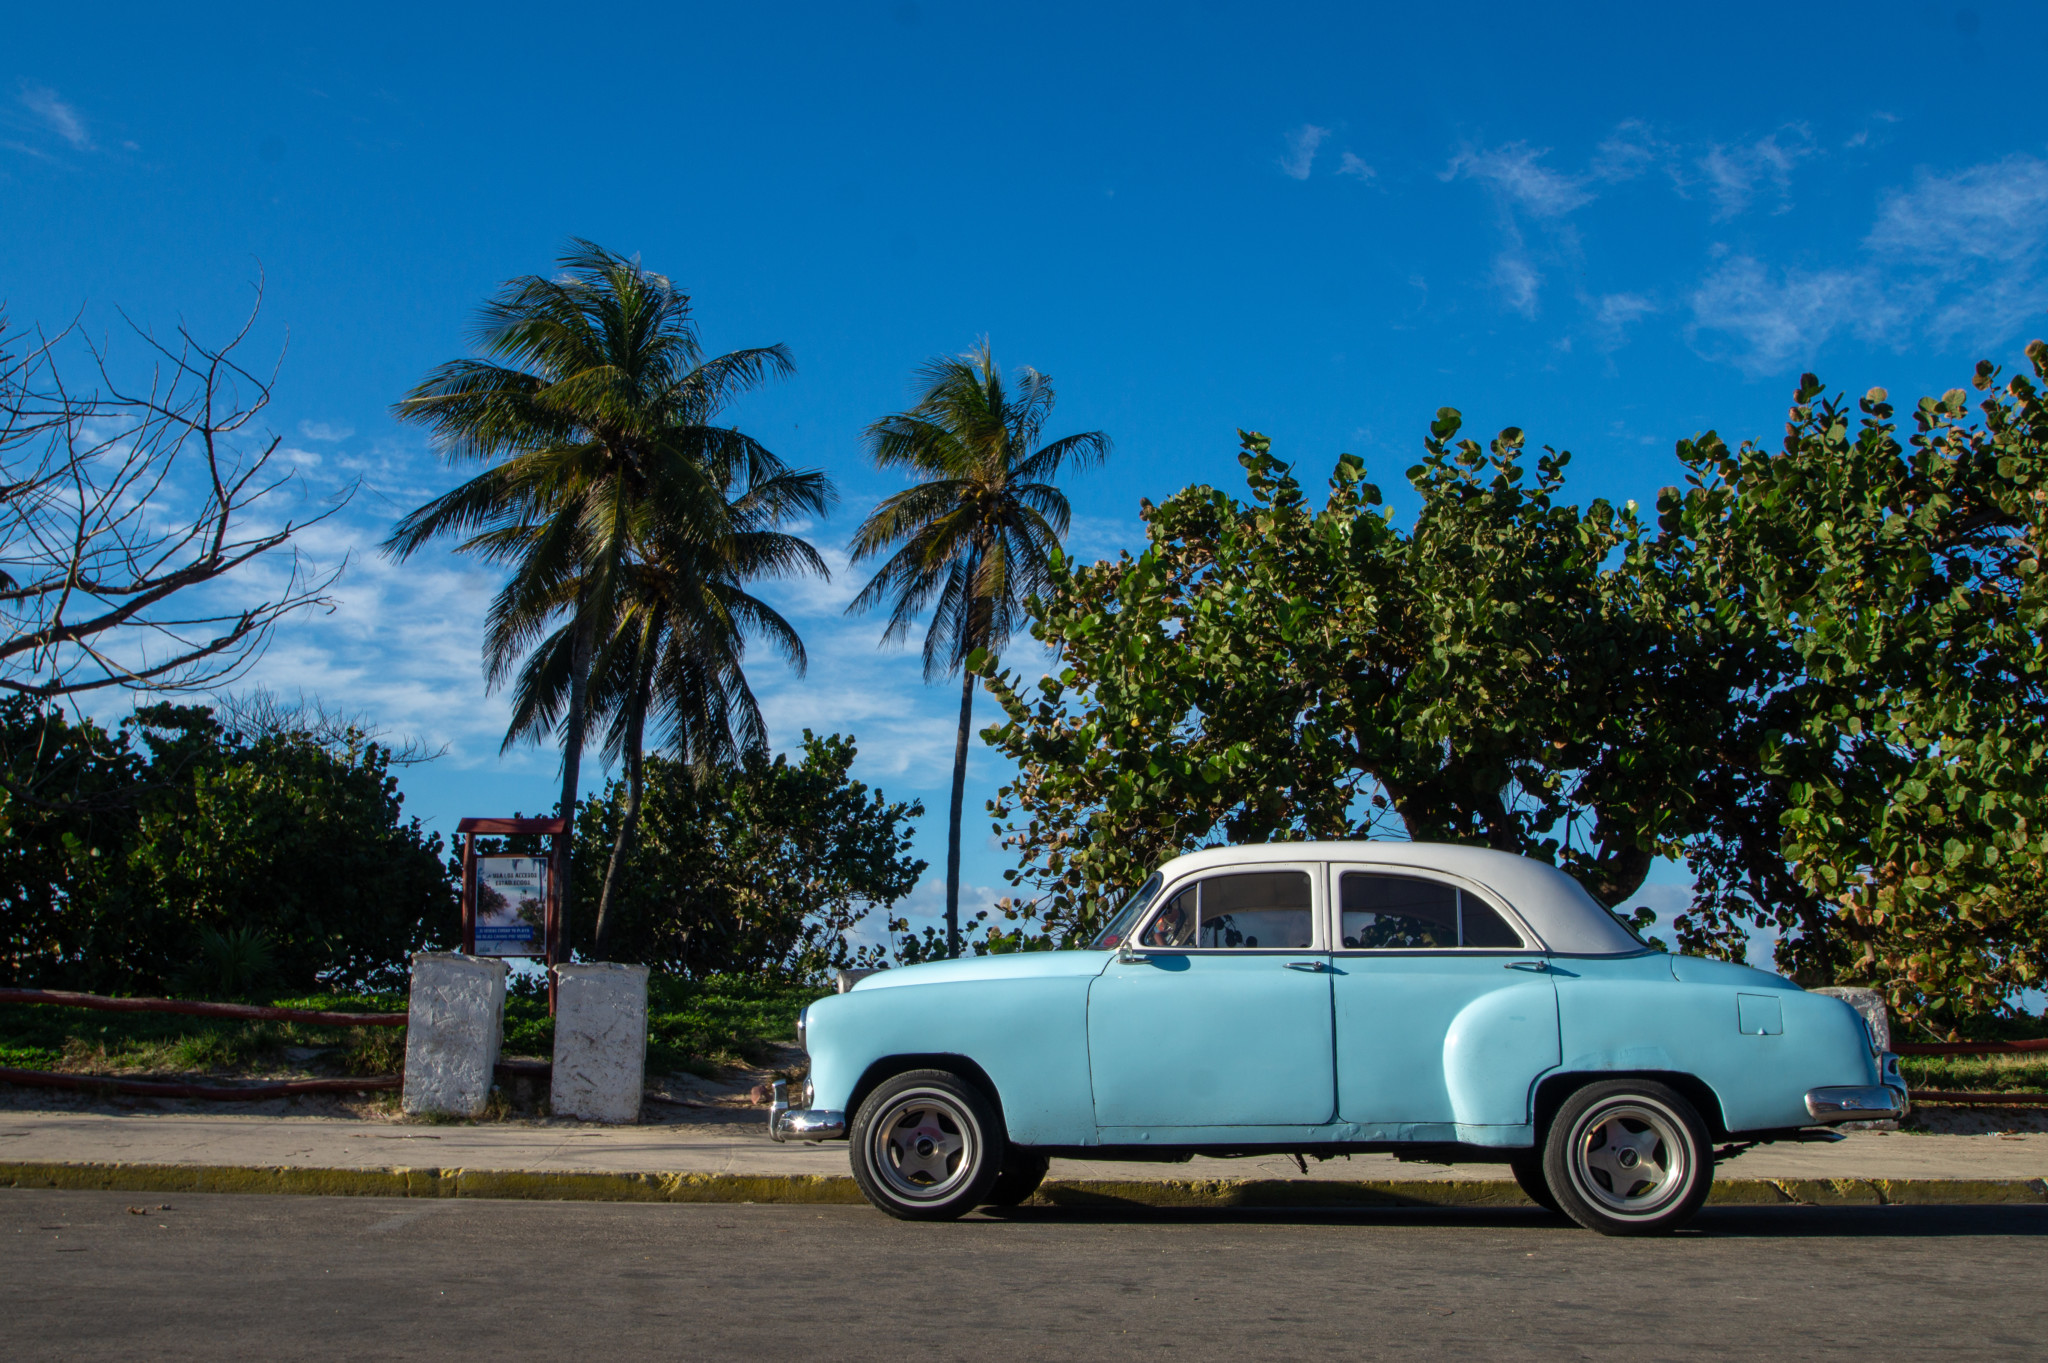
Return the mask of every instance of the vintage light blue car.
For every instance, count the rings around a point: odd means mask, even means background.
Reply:
[[[777,1096],[769,1120],[776,1139],[849,1139],[853,1176],[876,1207],[902,1218],[942,1218],[1030,1197],[1055,1154],[1163,1159],[1206,1154],[1410,1152],[1450,1162],[1506,1162],[1531,1198],[1603,1233],[1638,1234],[1672,1229],[1696,1213],[1711,1187],[1716,1143],[1814,1138],[1816,1126],[1902,1116],[1907,1098],[1895,1064],[1851,1005],[1749,967],[1652,951],[1561,870],[1513,855],[1461,846],[1341,841],[1198,851],[1166,863],[1104,928],[1090,949],[971,958],[878,972],[808,1008],[799,1032],[812,1064],[801,1108]]]

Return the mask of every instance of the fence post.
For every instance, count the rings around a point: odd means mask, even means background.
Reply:
[[[551,1114],[612,1123],[637,1123],[643,1094],[648,1017],[648,966],[613,963],[564,964],[556,967],[559,1003],[555,1021],[553,1065],[549,1102]]]
[[[402,1108],[408,1115],[431,1113],[475,1118],[484,1115],[502,1042],[502,1023],[508,968],[503,961],[448,953],[420,953],[413,956]]]
[[[1883,995],[1874,989],[1859,987],[1823,987],[1809,991],[1835,997],[1847,1002],[1863,1016],[1871,1031],[1878,1048],[1887,1051],[1891,1049],[1888,1009]]]

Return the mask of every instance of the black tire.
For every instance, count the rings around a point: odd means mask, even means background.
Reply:
[[[1026,1201],[1038,1190],[1049,1170],[1049,1158],[1040,1152],[1013,1145],[1008,1148],[1000,1170],[985,1197],[986,1205],[1013,1209]]]
[[[1544,1152],[1541,1146],[1526,1152],[1519,1153],[1510,1159],[1509,1165],[1516,1182],[1526,1196],[1539,1207],[1553,1214],[1562,1214],[1562,1209],[1545,1180],[1543,1170]]]
[[[1635,1236],[1667,1233],[1690,1221],[1707,1199],[1713,1180],[1713,1156],[1709,1131],[1691,1102],[1663,1083],[1633,1079],[1594,1082],[1570,1094],[1551,1123],[1544,1146],[1543,1178],[1562,1211],[1581,1226],[1607,1235]]]
[[[951,1220],[988,1201],[988,1193],[1001,1168],[1008,1142],[991,1103],[975,1084],[950,1071],[923,1069],[897,1075],[879,1085],[858,1108],[850,1135],[851,1170],[858,1187],[873,1206],[889,1215],[908,1220]]]

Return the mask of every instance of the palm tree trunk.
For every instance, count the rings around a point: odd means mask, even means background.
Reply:
[[[580,778],[580,763],[586,735],[588,677],[594,642],[594,622],[585,618],[584,603],[579,595],[577,631],[572,649],[570,691],[564,736],[562,793],[559,806],[565,825],[559,896],[560,910],[561,958],[565,963],[573,958],[571,926],[574,833]]]
[[[606,871],[598,908],[594,934],[593,959],[600,961],[610,960],[610,939],[616,924],[614,910],[625,864],[630,854],[642,808],[644,793],[644,724],[652,683],[651,668],[644,670],[637,685],[626,738],[627,800]]]
[[[945,918],[948,959],[960,956],[959,907],[962,809],[971,724],[971,714],[976,675],[963,667],[962,695],[951,791]]]

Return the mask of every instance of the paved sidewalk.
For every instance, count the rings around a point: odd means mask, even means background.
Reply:
[[[747,1177],[846,1176],[848,1169],[845,1143],[776,1144],[765,1135],[765,1115],[750,1113],[691,1113],[704,1119],[623,1128],[548,1121],[434,1125],[348,1119],[136,1113],[0,1111],[0,1163],[238,1167],[345,1170],[424,1168],[560,1173],[687,1174]],[[1965,1135],[1853,1132],[1838,1144],[1760,1146],[1719,1167],[1723,1180],[2039,1180],[2048,1177],[2048,1133]],[[1363,1155],[1309,1162],[1305,1175],[1287,1156],[1236,1159],[1200,1158],[1178,1164],[1077,1160],[1055,1160],[1051,1179],[1117,1182],[1220,1180],[1471,1182],[1509,1179],[1503,1165],[1446,1166],[1400,1161],[1389,1155]]]

